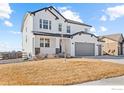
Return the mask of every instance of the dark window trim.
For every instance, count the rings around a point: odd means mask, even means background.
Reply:
[[[43,20],[43,29],[48,29],[48,20]]]
[[[49,48],[50,46],[50,39],[46,38],[44,39],[45,41],[44,43],[46,48]],[[47,43],[46,41],[47,39],[48,41]]]
[[[61,32],[62,32],[62,24],[60,22],[58,25],[58,31]]]
[[[40,38],[40,43],[40,47],[44,47],[44,38]],[[43,41],[42,43],[41,41],[42,39]]]

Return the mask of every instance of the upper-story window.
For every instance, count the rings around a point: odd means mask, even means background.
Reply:
[[[68,27],[67,25],[67,33],[70,33],[70,29],[71,30],[69,25]]]
[[[62,31],[62,24],[59,24],[58,26],[58,30],[61,31]]]
[[[44,29],[48,29],[48,20],[43,20],[43,27]]]
[[[51,21],[49,21],[49,28],[51,31]]]
[[[87,33],[88,29],[89,28],[84,28],[84,32],[85,30]]]
[[[39,27],[42,28],[42,19],[40,19],[40,22]]]
[[[51,24],[52,26],[52,22],[47,20],[40,19],[39,22],[39,28],[47,29],[51,30],[52,28]]]

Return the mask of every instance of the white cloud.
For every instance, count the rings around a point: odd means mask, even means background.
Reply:
[[[117,5],[119,6],[111,7],[107,8],[105,11],[105,12],[109,17],[110,20],[113,21],[111,20],[116,20],[117,18],[124,17],[124,5]]]
[[[12,14],[12,9],[10,7],[8,3],[0,3],[0,19],[5,19],[3,18],[9,19],[10,17],[11,12]]]
[[[4,42],[0,42],[0,52],[9,51],[10,51],[10,47],[9,47],[8,43]]]
[[[59,7],[58,9],[63,16],[68,19],[71,19],[76,21],[83,22],[81,18],[80,17],[79,13],[75,12],[69,9],[71,8],[67,7]]]
[[[61,11],[60,12],[64,10],[66,10],[70,7],[67,6],[65,7],[59,7],[57,8]]]
[[[90,30],[92,32],[96,32],[96,30],[93,26]]]
[[[102,21],[106,21],[107,19],[108,18],[104,15],[102,16],[101,16],[100,20]]]
[[[107,31],[107,28],[103,26],[101,26],[100,29],[100,31],[104,32]]]
[[[12,27],[14,25],[9,21],[4,21],[4,24],[9,27]]]
[[[16,51],[21,50],[21,47],[13,46],[11,46],[9,42],[1,41],[0,42],[0,52],[7,52],[15,50]]]
[[[13,34],[17,34],[15,35],[20,34],[21,34],[21,32],[11,31],[9,31]]]

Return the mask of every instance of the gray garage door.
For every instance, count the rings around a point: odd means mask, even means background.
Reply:
[[[95,54],[95,44],[93,43],[86,43],[76,42],[75,45],[75,56],[94,56]]]

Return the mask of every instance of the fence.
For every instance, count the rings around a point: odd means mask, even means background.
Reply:
[[[3,58],[3,57],[0,53],[0,60],[4,59]]]
[[[22,52],[20,51],[18,52],[6,52],[0,53],[0,60],[5,59],[6,60],[7,59],[11,59],[22,58]]]

